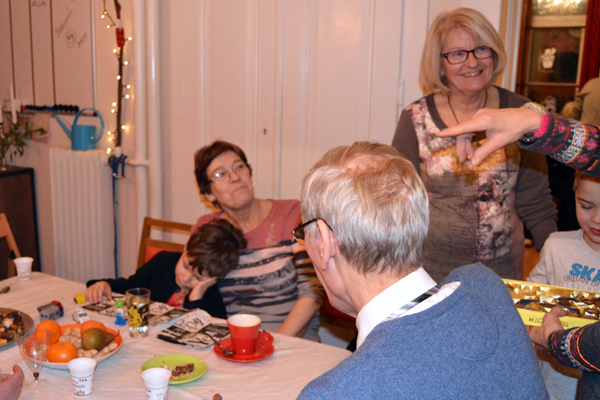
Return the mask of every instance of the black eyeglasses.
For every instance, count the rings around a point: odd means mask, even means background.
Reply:
[[[459,64],[465,62],[468,58],[468,56],[471,52],[476,59],[486,59],[492,57],[494,54],[494,50],[489,47],[485,46],[481,46],[471,50],[459,50],[441,54],[447,60],[449,64]]]
[[[305,227],[314,222],[315,222],[320,219],[321,220],[327,225],[329,229],[333,231],[332,229],[326,221],[321,218],[314,218],[306,222],[300,224],[295,228],[293,229],[292,234],[293,236],[300,245],[304,246],[305,244],[305,230],[304,232]]]

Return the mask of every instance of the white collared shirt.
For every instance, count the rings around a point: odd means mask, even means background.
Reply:
[[[391,314],[436,285],[436,283],[428,274],[425,270],[421,267],[400,280],[389,287],[375,297],[364,306],[357,315],[356,324],[358,330],[357,349],[362,344],[367,336],[378,324],[382,322]],[[441,287],[439,292],[420,303],[406,312],[403,316],[421,312],[442,301],[451,294],[460,286],[460,282],[451,282]]]

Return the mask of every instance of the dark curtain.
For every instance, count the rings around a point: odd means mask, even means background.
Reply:
[[[588,0],[588,5],[586,21],[584,45],[582,60],[582,66],[580,78],[579,90],[591,79],[599,76],[600,64],[600,22],[600,0]]]

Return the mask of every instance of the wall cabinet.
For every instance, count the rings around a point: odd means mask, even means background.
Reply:
[[[8,167],[8,170],[0,170],[0,213],[6,214],[18,247],[22,256],[29,256],[34,257],[33,270],[40,271],[38,244],[37,223],[34,177],[34,170],[30,168]],[[0,240],[0,279],[6,278],[8,274],[8,265],[9,249],[5,240]]]

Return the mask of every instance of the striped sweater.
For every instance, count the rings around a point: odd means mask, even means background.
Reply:
[[[263,329],[274,331],[281,325],[299,298],[310,297],[322,304],[323,290],[305,249],[292,239],[291,230],[301,222],[300,202],[294,200],[273,200],[273,207],[267,219],[256,229],[245,234],[248,244],[248,249],[241,252],[239,266],[218,283],[228,315],[239,313],[248,313],[261,316]],[[304,338],[318,340],[317,331],[319,325],[318,314],[312,320]],[[202,216],[198,221],[197,227],[220,217],[220,212]]]

